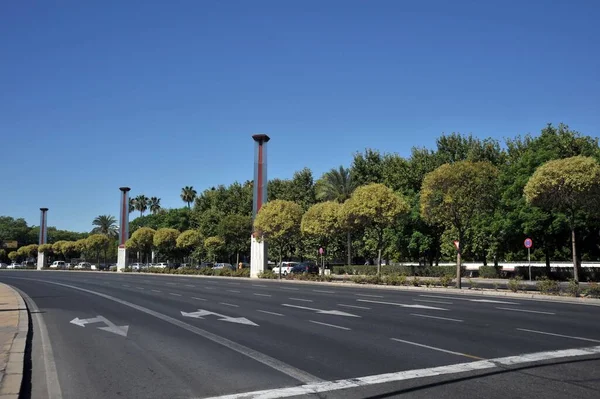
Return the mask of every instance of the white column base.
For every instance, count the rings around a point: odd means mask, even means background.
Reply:
[[[45,265],[46,257],[45,258],[45,253],[39,252],[38,251],[37,266],[37,270],[41,270]]]
[[[264,240],[258,241],[253,235],[251,238],[251,248],[250,271],[250,278],[258,278],[259,273],[261,273],[267,270],[267,262],[268,258],[267,245]]]
[[[127,265],[128,258],[127,257],[127,249],[125,248],[118,248],[117,270],[117,272],[123,272]]]

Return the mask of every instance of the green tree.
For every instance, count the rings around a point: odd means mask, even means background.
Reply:
[[[351,168],[353,178],[356,185],[359,186],[375,183],[383,183],[383,158],[378,150],[366,149],[364,153],[356,153],[354,156]]]
[[[341,166],[337,169],[332,169],[324,174],[317,182],[315,186],[316,190],[316,198],[322,201],[337,201],[338,203],[342,203],[349,199],[356,188],[356,184],[353,178],[350,170]],[[349,229],[346,233],[347,264],[352,265],[352,241],[351,232]]]
[[[431,224],[443,225],[447,228],[456,228],[459,243],[457,269],[457,287],[461,288],[461,253],[467,245],[466,240],[466,233],[473,224],[475,219],[482,214],[493,211],[497,201],[497,185],[498,169],[488,162],[479,162],[462,161],[451,164],[445,164],[425,176],[421,192],[420,201],[421,214],[424,220]]]
[[[135,211],[136,209],[136,202],[135,198],[129,198],[129,213],[131,213]]]
[[[236,266],[239,262],[239,258],[240,252],[247,252],[250,245],[250,237],[252,233],[252,220],[250,215],[231,214],[226,216],[220,221],[217,229],[218,235],[224,239],[227,250],[231,253],[236,254]]]
[[[168,228],[162,228],[155,231],[153,239],[153,244],[156,249],[161,257],[167,257],[167,260],[172,260],[177,257],[177,239],[180,234],[179,230]]]
[[[154,240],[154,236],[156,232],[154,229],[147,227],[143,227],[136,230],[126,242],[126,247],[135,251],[141,253],[142,258],[145,256],[147,260],[152,250]]]
[[[69,241],[64,240],[60,240],[52,244],[52,252],[56,255],[62,255],[64,261],[65,260],[66,262],[66,258],[64,257],[63,246]]]
[[[9,258],[11,262],[15,262],[17,259],[19,255],[18,256],[17,251],[12,251],[8,253],[8,258]]]
[[[160,198],[156,197],[151,197],[149,201],[149,208],[151,213],[155,215],[156,214],[161,210],[160,200],[162,200]]]
[[[6,259],[7,255],[6,251],[4,249],[0,249],[0,261],[2,261]]]
[[[386,243],[385,230],[397,223],[400,216],[407,213],[410,209],[408,204],[404,197],[395,193],[389,188],[382,184],[375,183],[357,188],[349,200],[344,203],[341,209],[341,219],[343,223],[351,228],[363,230],[373,235],[378,256],[377,269],[377,273],[380,274],[381,261],[382,251]]]
[[[181,199],[188,204],[188,209],[191,209],[191,203],[195,200],[197,193],[197,191],[192,187],[194,186],[184,186],[186,187],[182,188],[181,195]]]
[[[118,237],[118,231],[115,217],[108,215],[100,215],[93,220],[92,224],[95,226],[92,231],[93,234],[102,234],[106,235],[110,237]]]
[[[329,245],[340,232],[340,211],[342,206],[338,203],[333,201],[326,202],[318,203],[314,205],[303,215],[301,223],[301,230],[303,234],[316,238],[321,246],[325,248],[327,254],[331,253]]]
[[[101,264],[100,263],[100,252],[106,250],[110,243],[110,238],[103,234],[91,234],[86,240],[86,248],[96,255],[97,265]],[[73,246],[76,247],[76,245]]]
[[[38,246],[38,252],[48,255],[52,254],[52,244],[43,244]]]
[[[144,215],[143,214],[148,208],[148,199],[149,198],[144,195],[138,195],[135,199],[134,204],[136,210],[140,212],[140,217]]]
[[[225,245],[225,241],[222,237],[216,236],[205,238],[204,242],[204,246],[208,254],[209,259],[211,259],[216,262],[217,256],[222,249]]]
[[[279,260],[281,263],[285,249],[290,247],[291,244],[299,239],[301,222],[303,213],[302,207],[295,202],[282,200],[275,200],[264,204],[256,216],[254,223],[254,231],[258,233],[258,237],[264,237],[269,245],[278,250]]]
[[[580,212],[594,212],[599,210],[600,186],[600,164],[592,157],[577,156],[564,159],[550,161],[539,167],[530,179],[524,189],[525,197],[528,203],[546,209],[562,212],[566,215],[571,232],[572,254],[573,258],[574,276],[575,281],[579,282],[579,267],[577,259],[576,237],[577,217]]]
[[[197,230],[186,230],[181,233],[177,238],[176,243],[177,248],[181,251],[184,256],[189,257],[191,253],[198,249],[198,248],[202,247],[204,240],[202,234]]]

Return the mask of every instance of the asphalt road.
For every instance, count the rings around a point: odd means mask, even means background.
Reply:
[[[271,397],[383,398],[401,396],[411,398],[504,398],[509,397],[600,398],[600,307],[520,299],[457,295],[422,291],[402,291],[258,280],[54,271],[1,271],[0,280],[25,293],[34,326],[32,351],[31,398],[146,398]]]

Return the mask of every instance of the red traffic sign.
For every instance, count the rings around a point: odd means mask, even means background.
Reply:
[[[460,246],[459,241],[455,240],[454,242],[453,240],[453,243],[457,250],[461,249],[460,248]]]
[[[527,237],[524,241],[524,246],[527,248],[531,248],[533,246],[533,242],[532,239],[528,238]]]

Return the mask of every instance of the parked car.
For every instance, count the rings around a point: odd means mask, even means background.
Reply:
[[[280,269],[281,269],[281,273],[282,275],[286,275],[291,272],[292,268],[299,263],[297,262],[285,261],[280,263],[281,264],[276,267],[272,268],[273,273],[278,274],[280,273]]]
[[[304,273],[311,274],[318,274],[319,272],[319,268],[315,263],[311,262],[304,262],[296,265],[292,268],[291,273],[294,274],[300,274]]]
[[[197,266],[198,269],[207,268],[211,268],[215,265],[213,263],[209,262],[202,262],[201,264]]]
[[[6,267],[8,268],[6,269],[17,269],[21,267],[22,266],[18,263],[14,262],[12,263]]]
[[[131,269],[134,271],[138,271],[147,267],[145,264],[141,263],[134,263],[131,265]]]
[[[217,263],[211,268],[214,269],[218,270],[221,269],[225,269],[227,268],[231,270],[235,270],[235,268],[232,264],[228,263]]]
[[[7,268],[8,264],[0,262],[0,268],[4,269]]]
[[[158,263],[155,264],[151,266],[153,267],[156,268],[165,269],[163,268],[167,268],[170,266],[166,263],[162,262]]]
[[[74,269],[79,270],[90,270],[92,269],[92,265],[88,262],[81,262],[74,266]]]
[[[49,267],[49,268],[54,269],[65,269],[66,267],[66,262],[64,261],[54,261]]]

